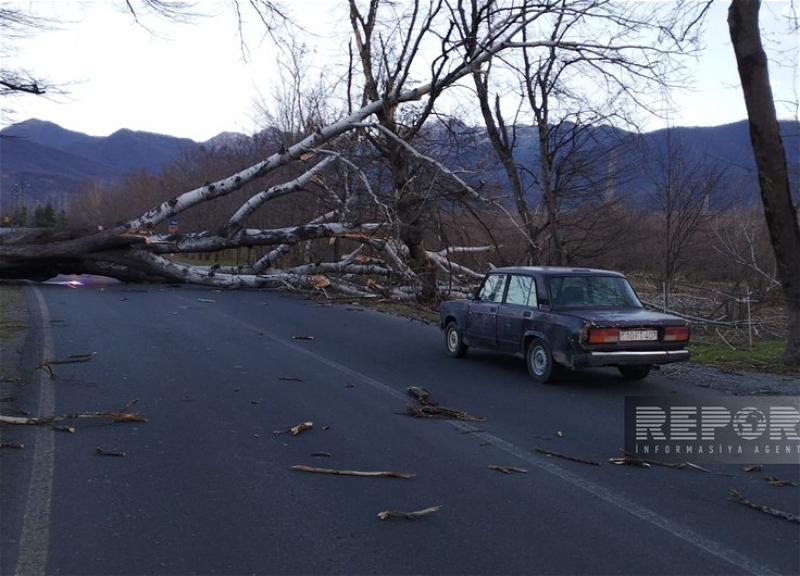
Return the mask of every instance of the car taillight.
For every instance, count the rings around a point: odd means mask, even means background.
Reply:
[[[664,330],[663,342],[671,342],[688,341],[690,332],[688,327],[666,327]]]
[[[593,328],[589,330],[588,337],[588,342],[591,344],[613,344],[619,342],[619,330],[615,328]]]

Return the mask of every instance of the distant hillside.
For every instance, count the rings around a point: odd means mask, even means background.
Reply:
[[[710,208],[721,208],[733,205],[748,206],[760,200],[757,172],[749,136],[748,121],[713,127],[678,127],[641,134],[625,131],[609,126],[597,126],[581,131],[574,144],[582,156],[595,159],[581,169],[581,176],[573,176],[573,185],[595,191],[596,196],[604,194],[609,181],[609,174],[613,174],[613,194],[618,197],[625,197],[638,206],[654,208],[654,180],[663,177],[663,171],[670,149],[677,158],[684,157],[688,164],[696,164],[719,173],[721,177],[710,198]],[[780,125],[786,151],[793,194],[796,201],[800,196],[800,122],[784,121]],[[539,173],[539,146],[534,127],[522,127],[517,129],[515,161],[532,177]],[[466,168],[487,163],[492,154],[487,138],[482,136],[483,141],[474,153],[463,154],[457,163]],[[495,162],[491,176],[485,180],[503,181],[502,168]],[[571,125],[564,125],[559,136],[563,141],[573,137]],[[482,129],[465,127],[466,132],[475,140]],[[530,201],[539,199],[532,193]],[[649,150],[649,155],[643,156],[643,150]],[[661,158],[660,162],[646,159]]]
[[[156,173],[186,153],[196,149],[201,145],[193,140],[124,129],[106,137],[96,137],[64,129],[53,123],[32,119],[4,128],[0,133],[0,169],[2,173],[2,202],[7,202],[13,186],[22,186],[26,201],[31,203],[57,200],[72,193],[85,181],[113,182],[126,173],[139,170]]]
[[[1,211],[12,199],[15,189],[20,190],[28,204],[51,201],[58,206],[85,181],[114,182],[127,172],[143,170],[153,175],[188,152],[234,138],[248,138],[242,135],[223,134],[202,144],[188,139],[123,129],[107,137],[96,137],[64,129],[53,123],[32,119],[0,130]],[[679,143],[684,155],[715,167],[725,174],[713,203],[722,206],[734,201],[747,204],[758,202],[758,183],[746,120],[738,123],[714,127],[680,127],[643,134],[627,132],[608,126],[592,127],[591,138],[581,145],[583,154],[599,156],[593,174],[586,172],[584,186],[602,192],[606,185],[609,167],[613,165],[615,174],[614,193],[630,198],[638,205],[651,206],[653,183],[649,172],[659,167],[641,161],[640,149],[647,147],[656,155],[665,156],[671,144]],[[462,166],[472,173],[479,166],[490,171],[480,177],[488,181],[505,182],[482,127],[461,126],[467,144],[444,161],[452,167]],[[782,121],[781,126],[790,170],[794,170],[793,180],[794,194],[797,199],[800,161],[800,123]],[[533,127],[519,127],[516,160],[534,174],[538,165],[538,144]],[[606,150],[613,144],[616,148],[612,162]]]

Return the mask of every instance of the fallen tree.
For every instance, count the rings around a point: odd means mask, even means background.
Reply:
[[[436,106],[445,92],[507,58],[512,60],[523,51],[559,52],[565,58],[619,66],[619,76],[609,72],[604,78],[624,91],[637,92],[630,83],[637,78],[663,85],[666,73],[656,62],[682,52],[684,41],[675,22],[655,19],[650,9],[645,17],[629,7],[617,8],[591,0],[568,3],[555,0],[537,3],[513,0],[485,3],[408,1],[400,10],[392,3],[374,0],[362,4],[348,1],[353,43],[347,77],[347,111],[337,120],[303,119],[303,132],[240,170],[167,198],[144,211],[98,229],[26,230],[0,235],[0,278],[45,280],[59,274],[99,274],[127,281],[185,282],[226,288],[287,286],[298,288],[328,288],[354,295],[379,294],[396,299],[431,298],[437,289],[460,290],[482,276],[459,258],[497,246],[462,246],[449,238],[437,215],[459,203],[474,217],[473,204],[491,205],[499,215],[508,215],[508,234],[526,235],[503,206],[502,198],[487,197],[475,168],[442,161],[436,142],[425,142],[440,115]],[[548,34],[549,16],[562,14],[617,25],[621,33],[596,40]],[[269,212],[278,198],[291,199],[303,208],[301,220],[279,227],[262,227],[255,215]],[[254,262],[206,265],[194,262],[186,256],[256,248],[262,255]],[[213,215],[200,230],[164,232],[169,221],[190,211]],[[647,28],[654,36],[626,44],[624,30]],[[335,247],[312,259],[309,245]],[[286,255],[304,253],[301,264]],[[450,125],[442,121],[439,131],[446,134]],[[454,216],[451,228],[463,226]],[[418,83],[421,71],[429,81]]]
[[[328,281],[336,288],[363,295],[371,293],[364,283],[349,282],[350,275],[388,277],[401,287],[390,290],[393,297],[413,297],[417,275],[408,264],[408,248],[392,237],[397,224],[390,213],[373,222],[358,222],[347,207],[354,202],[366,202],[380,207],[380,201],[371,193],[355,199],[348,195],[329,194],[323,183],[325,173],[339,157],[320,148],[351,132],[368,130],[365,119],[379,112],[392,101],[392,105],[417,100],[434,89],[434,85],[427,85],[368,104],[349,116],[316,131],[292,146],[232,175],[171,198],[134,217],[101,229],[35,229],[12,232],[0,236],[0,278],[45,280],[59,274],[97,274],[128,281],[184,282],[228,288],[278,286],[315,287],[313,276],[336,273],[339,279]],[[301,176],[251,195],[228,220],[216,229],[185,233],[156,233],[158,226],[190,209],[219,200],[290,164],[301,169]],[[274,199],[308,189],[325,196],[326,204],[336,204],[333,209],[297,225],[273,229],[247,228],[248,217]],[[353,247],[347,254],[334,261],[309,263],[299,267],[281,268],[275,264],[285,252],[305,242],[322,239],[341,240]],[[187,264],[174,256],[255,247],[270,247],[271,251],[257,262],[233,267]],[[439,270],[447,270],[450,254],[491,248],[465,248],[451,247],[443,251],[426,254]],[[453,175],[462,188],[461,194],[478,201],[483,199],[465,183]],[[466,274],[472,281],[480,275],[460,265],[454,265],[460,275]],[[466,65],[455,77],[466,74],[471,67]]]

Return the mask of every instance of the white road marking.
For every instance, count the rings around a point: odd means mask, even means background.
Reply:
[[[30,481],[26,498],[21,530],[19,552],[14,576],[45,575],[46,571],[49,542],[49,530],[54,468],[54,445],[53,430],[46,426],[38,426],[35,431],[33,458]],[[41,293],[36,287],[31,287],[38,301],[40,318],[42,323],[42,341],[41,362],[54,358],[54,349],[49,312]],[[55,404],[54,388],[46,370],[38,370],[39,397],[38,410],[39,417],[54,414]]]

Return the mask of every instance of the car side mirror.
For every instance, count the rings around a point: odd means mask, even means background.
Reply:
[[[471,292],[467,292],[466,295],[466,299],[472,301],[477,300],[477,297],[475,293]]]

